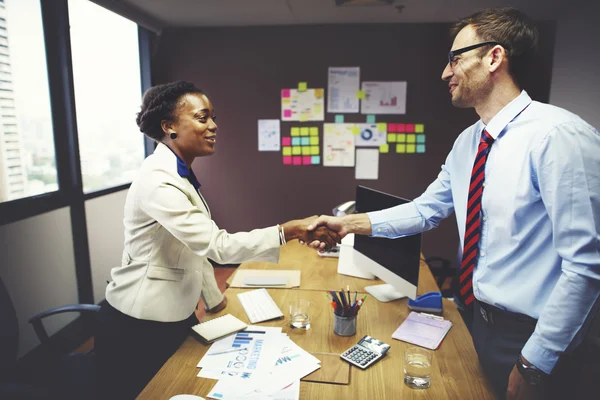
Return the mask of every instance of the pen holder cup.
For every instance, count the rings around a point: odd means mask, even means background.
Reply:
[[[338,315],[334,313],[334,333],[340,336],[352,336],[356,334],[356,316],[346,317],[342,316],[338,316]]]

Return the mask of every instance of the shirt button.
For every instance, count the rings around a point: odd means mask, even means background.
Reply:
[[[483,216],[483,221],[487,221],[488,217],[487,219],[487,216]]]
[[[485,251],[481,251],[480,255],[482,256],[480,257],[485,257],[486,255]]]
[[[485,181],[482,185],[484,188],[486,185]]]
[[[379,228],[376,230],[379,232],[381,232],[381,229]]]

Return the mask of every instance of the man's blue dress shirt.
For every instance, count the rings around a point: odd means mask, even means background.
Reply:
[[[563,109],[534,101],[524,91],[494,116],[486,127],[481,119],[458,136],[437,178],[422,195],[410,203],[368,214],[372,224],[373,235],[391,238],[413,234],[437,227],[440,221],[455,211],[461,242],[463,248],[469,181],[480,137],[484,127],[495,139],[486,164],[485,183],[482,200],[482,230],[479,244],[480,252],[473,276],[473,291],[478,300],[512,312],[523,313],[539,320],[535,331],[522,350],[523,356],[546,373],[551,372],[561,354],[579,343],[593,315],[598,311],[600,288],[600,133],[577,116]]]

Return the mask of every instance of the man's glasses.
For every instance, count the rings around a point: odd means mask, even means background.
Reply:
[[[489,42],[484,42],[476,44],[455,50],[449,52],[448,55],[448,61],[451,65],[455,60],[455,56],[484,46],[491,45],[502,45],[501,43],[492,41],[487,41]]]

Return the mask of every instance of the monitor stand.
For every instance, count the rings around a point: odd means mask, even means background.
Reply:
[[[399,292],[390,284],[382,284],[378,285],[366,286],[365,290],[374,297],[381,302],[387,302],[407,297],[406,295]]]

